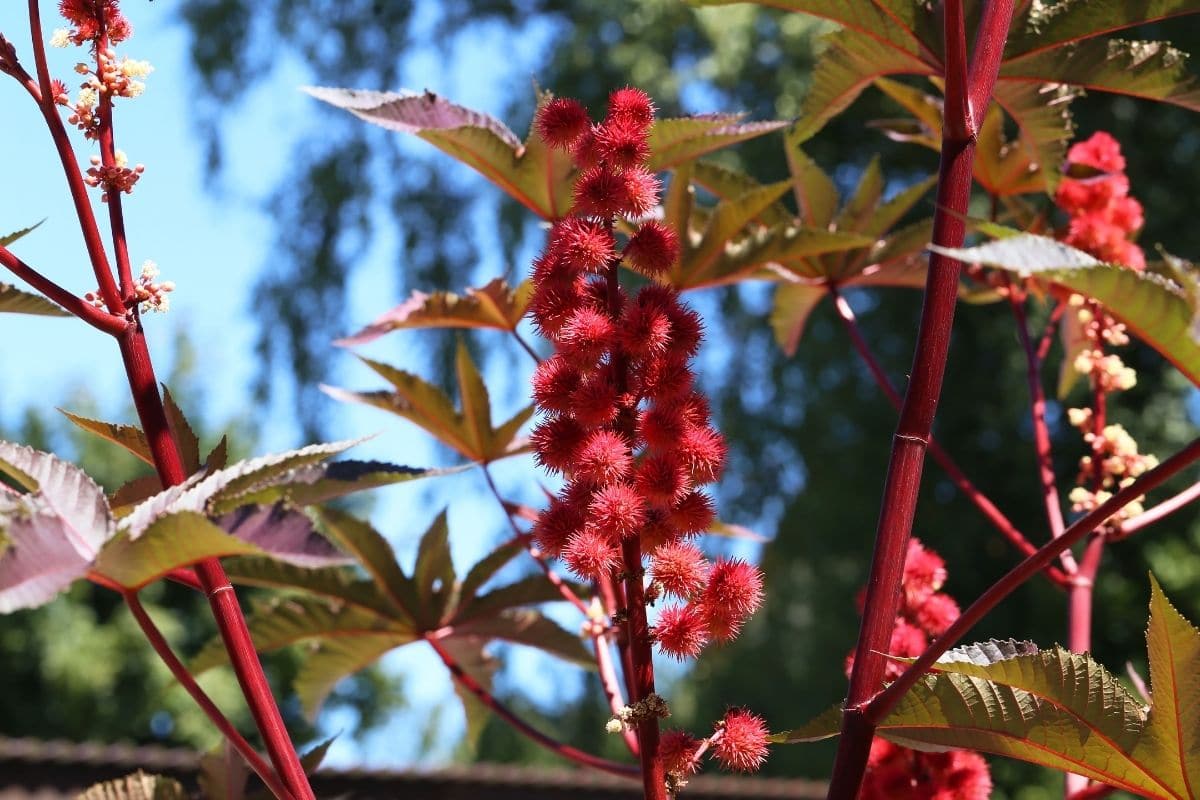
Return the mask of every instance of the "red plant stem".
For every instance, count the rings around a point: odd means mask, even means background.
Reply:
[[[504,511],[509,525],[514,534],[515,538],[523,544],[530,555],[537,562],[547,579],[559,592],[563,597],[585,615],[589,615],[589,608],[567,584],[552,569],[543,557],[539,549],[532,545],[530,535],[522,531],[518,528],[514,519],[512,507],[502,497],[486,464],[481,467],[487,484],[491,493]]]
[[[425,640],[439,656],[456,681],[469,691],[486,706],[528,738],[551,751],[582,765],[623,777],[636,778],[640,772],[636,766],[618,763],[596,756],[560,742],[534,728],[499,700],[467,673],[453,657],[436,639],[426,636]]]
[[[41,87],[39,105],[60,158],[86,247],[101,294],[110,311],[115,314],[125,314],[125,307],[111,270],[88,194],[72,148],[52,94],[37,0],[28,0],[32,44],[39,83]]]
[[[163,635],[140,602],[136,592],[131,590],[122,590],[121,594],[148,641],[175,678],[179,682],[210,720],[242,756],[250,767],[263,781],[276,797],[289,800],[293,797],[271,768],[237,730],[199,685],[191,674],[174,653]]]
[[[115,257],[117,264],[120,291],[126,304],[137,302],[126,236],[121,194],[119,190],[109,189],[106,192]],[[106,167],[116,167],[114,136],[112,125],[112,97],[108,92],[101,95],[98,107],[98,113],[101,124],[99,141],[102,165]]]
[[[1187,489],[1136,516],[1126,520],[1119,526],[1119,539],[1133,534],[1177,511],[1200,498],[1200,481]]]
[[[315,800],[264,673],[235,593],[218,560],[210,559],[195,565],[196,576],[208,597],[216,622],[240,685],[275,768],[297,800]],[[118,339],[133,398],[156,468],[164,486],[178,485],[186,480],[187,474],[170,430],[159,393],[152,363],[140,322],[135,316],[135,325]]]
[[[1046,400],[1041,380],[1041,363],[1029,337],[1023,297],[1017,297],[1018,289],[1010,284],[1009,301],[1016,324],[1019,339],[1026,356],[1031,415],[1043,502],[1052,539],[1061,536],[1065,527],[1053,464],[1052,445],[1045,417]],[[1076,571],[1075,559],[1069,551],[1064,551],[1060,559],[1066,572],[1070,574]]]
[[[829,800],[852,800],[858,795],[876,725],[863,717],[860,707],[882,687],[888,649],[899,605],[903,565],[914,518],[925,453],[942,385],[956,301],[961,263],[938,254],[931,255],[911,377],[893,440],[868,582],[866,599],[845,706],[842,731],[828,793]],[[962,0],[949,0],[944,4],[947,63],[944,73],[947,80],[946,117],[966,108],[974,115],[972,120],[948,120],[944,126],[932,241],[939,246],[960,247],[965,233],[965,217],[971,190],[975,140],[960,132],[976,130],[989,103],[1011,17],[1012,0],[997,0],[985,6],[969,71],[969,86],[962,87],[956,77],[966,68],[960,60],[963,56]],[[949,93],[966,89],[970,101]]]
[[[101,331],[116,336],[121,334],[130,324],[125,317],[115,315],[94,306],[48,278],[21,260],[7,248],[0,246],[0,263],[16,276],[23,280],[75,316]]]
[[[614,716],[618,718],[626,704],[612,658],[611,646],[608,633],[601,633],[593,636],[593,645],[602,687]],[[631,754],[637,757],[639,753],[637,734],[631,729],[623,728],[622,736]]]
[[[527,341],[514,329],[511,332],[514,338],[524,350],[534,361],[536,363],[540,364],[542,359]]]
[[[892,683],[869,702],[863,710],[863,717],[875,725],[884,718],[904,695],[936,661],[1009,594],[1055,559],[1064,550],[1072,546],[1093,531],[1130,502],[1159,486],[1200,458],[1200,437],[1154,468],[1146,472],[1134,482],[1115,493],[1111,498],[1070,525],[1061,536],[1043,545],[1037,553],[1021,562],[990,587],[973,603]]]
[[[1081,653],[1090,651],[1091,641],[1094,587],[1105,545],[1105,535],[1100,532],[1093,532],[1089,538],[1068,594],[1068,647],[1072,652]],[[1068,798],[1087,788],[1089,780],[1086,776],[1069,773],[1066,776],[1064,792]]]
[[[1057,303],[1051,312],[1038,345],[1037,354],[1037,358],[1039,362],[1044,362],[1049,352],[1055,334],[1058,329],[1058,324],[1063,314],[1066,307],[1064,303]]]
[[[945,139],[949,141],[966,141],[974,138],[975,132],[972,115],[968,105],[969,99],[967,80],[968,62],[966,47],[965,21],[963,3],[951,1],[943,4],[945,54],[944,85],[944,126],[946,130]],[[984,101],[990,102],[990,90]]]
[[[607,615],[612,618],[625,607],[624,595],[617,580],[611,576],[602,576],[597,582]],[[635,692],[633,680],[633,669],[629,649],[629,641],[627,628],[618,626],[613,632],[613,638],[618,647],[627,694],[631,699]]]
[[[1037,549],[981,490],[974,485],[952,458],[931,435],[929,442],[929,452],[948,475],[951,480],[999,532],[1023,554],[1027,556],[1033,554]],[[853,310],[834,285],[829,290],[838,314],[851,339],[856,351],[869,369],[877,384],[892,405],[899,411],[902,403],[901,398],[868,345],[859,328]],[[1057,587],[1066,588],[1069,584],[1069,576],[1054,566],[1047,569],[1047,576]]]

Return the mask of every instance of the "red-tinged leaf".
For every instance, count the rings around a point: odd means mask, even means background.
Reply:
[[[467,465],[457,467],[433,469],[418,469],[383,462],[346,460],[306,466],[289,471],[267,486],[212,504],[214,514],[230,511],[244,505],[270,505],[281,501],[296,506],[306,506],[324,503],[359,492],[425,478],[458,473],[471,467]]]
[[[459,592],[460,597],[458,614],[476,598],[480,589],[504,567],[527,548],[519,538],[514,538],[502,544],[475,564],[468,572],[461,584]]]
[[[1060,83],[1092,90],[1121,94],[1173,104],[1200,112],[1200,82],[1188,70],[1187,55],[1163,42],[1098,39],[1086,41],[1060,49],[1024,56],[1005,62],[1001,68],[1001,78],[1006,81],[1024,81],[1040,83]]]
[[[201,467],[199,452],[199,440],[183,412],[176,403],[165,383],[162,387],[163,404],[171,434],[176,444],[185,468],[190,475],[199,471]]]
[[[304,514],[280,505],[266,507],[245,507],[220,517],[216,522],[224,530],[234,536],[287,563],[308,568],[345,564],[350,561],[327,540],[315,532],[312,520]]]
[[[715,271],[716,264],[742,236],[745,229],[763,212],[776,204],[789,188],[789,182],[780,182],[774,184],[753,186],[736,198],[719,202],[712,208],[698,241],[687,243],[672,271],[672,282],[680,288],[694,286]]]
[[[580,637],[565,630],[556,623],[533,609],[514,609],[510,608],[493,615],[478,617],[453,626],[453,639],[501,640],[538,648],[585,668],[595,668],[594,656],[589,648],[585,647]]]
[[[747,174],[713,162],[697,161],[691,165],[691,180],[722,201],[735,201],[751,193],[762,189],[763,185]],[[767,206],[752,217],[753,221],[765,227],[793,223],[793,216],[782,202],[776,202]]]
[[[408,616],[415,619],[421,614],[421,604],[413,580],[406,576],[396,560],[394,552],[386,539],[369,524],[347,513],[331,508],[317,509],[317,514],[327,535],[344,551],[353,555],[383,594]]]
[[[123,485],[109,497],[109,503],[113,516],[119,519],[127,515],[139,504],[162,491],[161,481],[156,474],[150,474],[131,480]]]
[[[514,332],[524,315],[531,291],[528,280],[515,289],[510,288],[504,279],[496,278],[480,289],[468,288],[463,295],[446,292],[435,292],[431,294],[416,292],[405,302],[382,315],[365,328],[351,336],[335,341],[338,346],[358,346],[374,340],[394,330],[413,328],[488,328]]]
[[[444,509],[433,521],[421,539],[413,572],[412,582],[420,603],[417,619],[427,628],[433,628],[445,621],[450,610],[457,605],[458,584],[449,546],[449,538],[446,514]]]
[[[464,596],[450,623],[457,626],[471,620],[490,616],[500,611],[528,605],[560,601],[564,599],[558,588],[539,572],[496,589],[470,600]]]
[[[123,587],[138,590],[174,569],[191,565],[206,559],[263,553],[258,547],[227,533],[201,514],[194,512],[177,512],[158,518],[147,526],[135,538],[124,525],[128,518],[122,521],[122,527],[100,552],[93,566],[94,571]]]
[[[1103,35],[1175,16],[1200,12],[1193,0],[1144,0],[1134,3],[1123,0],[1059,0],[1055,2],[1031,3],[1022,24],[1012,32],[1006,45],[1005,59],[1057,48],[1066,43]]]
[[[768,538],[743,526],[735,524],[717,521],[706,531],[710,535],[714,535],[728,538],[741,539],[761,543],[769,542]]]
[[[44,219],[26,228],[17,230],[11,233],[0,236],[0,246],[7,247],[25,236],[39,227],[45,221]]]
[[[656,119],[649,134],[650,155],[648,166],[653,172],[669,169],[735,143],[751,139],[786,127],[788,123],[780,121],[741,122],[743,114],[712,114],[689,117]]]
[[[9,284],[0,283],[0,313],[15,313],[31,315],[64,317],[72,315],[55,303],[40,295],[21,290]]]
[[[80,416],[62,409],[58,409],[67,419],[80,428],[118,445],[147,464],[154,466],[153,458],[143,431],[138,426],[105,422]]]
[[[414,641],[407,637],[386,634],[324,639],[313,647],[300,667],[293,685],[309,720],[313,722],[325,699],[340,681],[370,666],[391,650]]]
[[[316,87],[307,87],[303,90],[318,99],[348,111],[367,121],[398,132],[416,135],[478,171],[510,195],[544,219],[553,219],[563,214],[570,194],[570,185],[564,178],[564,159],[541,147],[532,156],[526,147],[508,127],[489,115],[460,106],[432,93],[384,92]]]
[[[76,546],[74,533],[68,526],[65,520],[36,495],[18,495],[3,492],[0,496],[0,613],[36,607],[47,603],[77,580],[86,576],[96,552]]]
[[[824,282],[816,283],[797,282],[782,284],[776,289],[773,306],[769,319],[777,342],[788,357],[794,355],[797,350],[808,319],[812,312],[828,292],[828,287]]]
[[[798,135],[797,127],[792,127],[785,136],[785,154],[792,180],[794,194],[804,224],[814,228],[827,228],[837,210],[840,198],[833,180],[801,149],[802,140]]]
[[[1082,376],[1073,366],[1078,355],[1092,347],[1092,343],[1078,317],[1078,309],[1068,308],[1064,313],[1059,323],[1059,336],[1063,352],[1062,360],[1060,366],[1056,394],[1059,400],[1064,400]]]
[[[329,567],[309,568],[292,565],[267,556],[243,556],[225,560],[223,564],[227,575],[234,584],[274,589],[287,593],[309,594],[358,607],[399,621],[411,621],[410,617],[395,603],[373,579],[360,577],[356,570],[343,567]]]

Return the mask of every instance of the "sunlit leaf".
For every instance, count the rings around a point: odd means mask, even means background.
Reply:
[[[714,162],[698,161],[691,165],[690,177],[692,181],[723,201],[735,201],[753,192],[758,192],[766,187],[747,174]],[[794,222],[792,215],[780,201],[768,205],[751,218],[756,222],[767,227]]]
[[[152,466],[154,461],[144,434],[140,427],[118,423],[105,422],[84,417],[59,409],[62,414],[76,426],[118,445],[139,459]]]
[[[173,779],[161,776],[151,775],[139,771],[123,778],[93,785],[77,796],[75,800],[187,800],[188,796],[182,785]]]
[[[163,404],[171,434],[177,446],[181,459],[188,474],[193,474],[200,470],[201,466],[199,451],[199,440],[183,412],[179,407],[165,384],[162,388]]]
[[[536,610],[526,609],[507,609],[496,614],[454,624],[454,635],[457,639],[476,637],[484,639],[499,639],[538,648],[586,668],[595,668],[594,655],[578,635],[569,632]]]
[[[680,118],[664,118],[655,120],[649,135],[650,154],[649,168],[654,171],[669,169],[680,164],[721,148],[784,128],[788,123],[780,121],[741,122],[743,114],[712,114]]]
[[[812,312],[828,292],[828,287],[822,283],[809,283],[796,282],[781,285],[776,289],[773,306],[769,319],[776,340],[787,356],[795,355],[808,319]]]
[[[456,575],[450,553],[448,528],[445,509],[433,521],[423,536],[419,544],[412,582],[416,590],[420,603],[420,615],[417,619],[427,626],[433,626],[443,621],[446,611],[453,606],[457,592]]]
[[[0,246],[6,247],[14,243],[42,225],[45,221],[44,219],[26,228],[17,230],[8,234],[0,235]]]
[[[398,607],[415,619],[420,612],[420,602],[413,581],[405,575],[395,558],[394,552],[384,537],[367,523],[345,512],[330,508],[317,509],[317,515],[323,524],[326,535],[344,551],[353,555],[372,578],[381,591]]]
[[[467,607],[476,597],[479,590],[505,566],[526,549],[524,545],[519,539],[515,538],[502,544],[478,561],[468,572],[461,584],[459,592],[460,598],[460,609]]]
[[[413,328],[488,328],[514,332],[524,315],[531,293],[528,280],[513,290],[503,278],[496,278],[480,289],[468,288],[462,295],[441,291],[428,294],[417,290],[402,304],[386,312],[361,331],[334,343],[343,346],[358,346],[374,340],[394,330]]]
[[[60,317],[71,316],[68,312],[58,305],[41,295],[27,292],[5,283],[0,283],[0,313],[15,313],[44,316],[55,316]]]
[[[193,512],[180,512],[163,516],[142,529],[135,539],[125,527],[101,551],[93,567],[96,572],[126,588],[139,588],[157,579],[171,570],[211,558],[262,553],[258,547],[229,534],[201,514]]]
[[[63,518],[39,496],[2,493],[0,497],[0,564],[0,614],[39,606],[49,601],[85,575],[90,567],[94,553],[73,539],[74,533]]]
[[[1006,45],[1006,57],[1059,48],[1063,44],[1101,35],[1178,15],[1200,13],[1193,0],[1141,0],[1133,4],[1127,0],[1057,0],[1057,2],[1031,3],[1027,22],[1011,34]]]
[[[236,584],[274,589],[286,592],[306,593],[349,604],[386,616],[402,620],[408,619],[407,613],[400,609],[372,579],[362,578],[355,570],[342,567],[327,567],[309,568],[293,565],[268,556],[244,556],[224,560],[223,565],[230,581]]]
[[[452,620],[456,626],[467,620],[490,616],[500,611],[517,607],[540,603],[560,601],[564,599],[559,589],[542,574],[538,573],[492,590],[470,601],[464,597]]]
[[[323,639],[308,654],[300,666],[293,685],[308,718],[313,721],[325,699],[338,682],[371,665],[389,651],[410,642],[410,638],[393,634],[364,635],[345,638]]]

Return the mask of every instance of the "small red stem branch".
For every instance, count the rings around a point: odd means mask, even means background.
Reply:
[[[4,246],[0,246],[0,263],[16,276],[30,285],[72,314],[97,329],[115,336],[119,335],[130,325],[125,317],[115,315],[94,306],[48,278],[24,262]]]
[[[998,531],[1024,555],[1029,556],[1038,550],[986,495],[974,485],[952,458],[931,435],[929,441],[929,452],[948,475],[952,481]],[[849,304],[836,288],[831,286],[829,290],[838,313],[858,354],[893,407],[900,409],[902,400],[863,336],[853,311]],[[1069,576],[1052,565],[1047,571],[1047,577],[1059,587],[1066,588],[1069,584]]]
[[[1160,485],[1200,458],[1200,437],[1158,466],[1139,477],[1135,482],[1120,490],[1108,500],[1069,526],[1062,536],[1043,545],[1037,553],[1021,562],[988,589],[958,617],[945,632],[890,685],[864,706],[862,717],[874,725],[883,719],[903,696],[937,660],[998,604],[1018,587],[1053,561],[1064,550],[1072,546],[1093,531],[1130,502]]]
[[[121,192],[110,187],[107,191],[107,200],[114,251],[117,264],[120,291],[125,304],[130,305],[136,304],[136,298],[125,228]],[[113,110],[113,102],[110,94],[105,93],[100,96],[98,111],[101,123],[99,140],[102,165],[106,167],[116,167],[114,136],[112,124]],[[102,69],[98,60],[97,69]]]
[[[1066,306],[1062,303],[1058,303],[1051,312],[1044,329],[1039,343],[1036,355],[1039,362],[1044,362],[1049,352],[1055,334],[1058,329],[1058,324],[1064,312]]]
[[[612,645],[608,632],[606,632],[597,634],[592,637],[599,675],[604,692],[614,717],[619,717],[626,704],[612,657],[611,649]],[[622,729],[622,735],[628,749],[633,756],[638,757],[640,751],[636,732],[626,727]]]
[[[868,582],[865,604],[846,701],[842,730],[828,794],[829,800],[854,800],[861,785],[875,726],[859,708],[882,687],[890,640],[899,605],[904,560],[913,522],[926,449],[942,386],[957,295],[961,262],[933,253],[930,262],[911,375],[893,442]],[[961,78],[966,69],[962,0],[949,0],[945,3],[946,107],[933,232],[933,243],[945,247],[961,247],[965,233],[965,218],[971,189],[975,142],[973,135],[988,107],[1011,17],[1012,0],[998,0],[985,5],[965,86]]]
[[[1119,528],[1119,537],[1123,538],[1133,534],[1181,509],[1200,498],[1200,481],[1187,489],[1147,510],[1142,513],[1123,522]]]
[[[1045,396],[1041,378],[1041,361],[1034,349],[1028,331],[1023,296],[1018,296],[1019,290],[1010,283],[1009,299],[1019,339],[1026,357],[1031,415],[1039,478],[1047,520],[1052,538],[1060,537],[1065,527],[1053,464],[1052,445],[1045,417]],[[1061,561],[1066,572],[1075,573],[1076,564],[1070,551],[1063,551]]]
[[[640,772],[636,766],[614,762],[577,749],[556,740],[531,726],[500,701],[466,672],[447,650],[434,638],[426,636],[426,641],[439,656],[456,681],[478,698],[481,702],[525,736],[547,749],[579,764],[624,777],[637,778]]]
[[[1090,651],[1091,641],[1094,588],[1104,549],[1106,536],[1101,532],[1093,531],[1090,535],[1068,594],[1068,647],[1072,652],[1081,653]],[[1068,773],[1065,778],[1064,795],[1069,798],[1086,789],[1089,784],[1089,777]]]
[[[136,592],[131,590],[122,590],[121,594],[150,644],[173,675],[212,722],[242,756],[250,767],[263,781],[276,797],[289,800],[293,797],[271,768],[237,730],[200,686],[175,654],[161,632],[140,602]]]
[[[53,97],[37,0],[28,0],[32,45],[40,88],[38,105],[43,115],[59,156],[78,219],[85,244],[101,294],[110,311],[115,314],[125,314],[125,307],[111,270],[87,190],[64,125]]]

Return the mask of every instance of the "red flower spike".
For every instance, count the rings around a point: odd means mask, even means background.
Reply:
[[[680,462],[670,455],[657,455],[648,457],[638,466],[634,483],[637,490],[649,503],[667,508],[671,507],[682,499],[691,488],[687,474]]]
[[[575,575],[586,580],[597,579],[610,574],[620,563],[620,552],[618,546],[608,537],[601,532],[586,528],[572,536],[563,549],[562,556],[568,567]]]
[[[688,774],[696,773],[699,766],[694,759],[695,754],[700,742],[685,731],[674,729],[663,732],[659,746],[659,754],[662,759],[665,771],[669,773]]]
[[[579,217],[567,217],[555,223],[551,236],[556,251],[560,253],[565,262],[575,269],[594,272],[601,272],[615,256],[615,242],[612,232],[596,220]]]
[[[897,619],[894,626],[888,650],[889,655],[905,658],[911,658],[919,656],[926,648],[929,640],[923,630],[903,619]],[[907,665],[890,659],[885,668],[885,680],[894,681],[905,669]],[[845,668],[847,675],[851,671],[854,661],[853,652],[846,657]]]
[[[624,483],[615,483],[603,487],[593,495],[592,501],[588,508],[588,521],[590,525],[614,541],[625,539],[637,534],[646,520],[646,507],[643,499],[634,488]]]
[[[1103,131],[1098,131],[1086,140],[1072,145],[1068,152],[1067,159],[1069,163],[1085,165],[1107,173],[1117,173],[1124,172],[1126,163],[1120,149],[1120,145],[1112,135]]]
[[[764,720],[760,717],[742,709],[732,709],[726,712],[720,733],[713,746],[714,757],[727,769],[745,772],[757,771],[767,757],[769,731]]]
[[[647,128],[653,123],[655,110],[652,100],[646,93],[638,89],[630,87],[626,87],[612,91],[608,99],[607,118]]]
[[[590,127],[590,118],[585,108],[577,100],[566,98],[556,98],[545,104],[539,111],[535,124],[537,131],[543,140],[553,148],[566,149],[580,138]]]
[[[532,392],[535,403],[544,410],[564,414],[571,410],[571,394],[580,386],[581,376],[579,370],[570,364],[561,355],[555,355],[538,364],[532,379]]]
[[[690,425],[686,429],[678,444],[677,452],[688,469],[693,480],[699,485],[712,483],[718,480],[723,469],[727,451],[723,438],[718,432],[707,426]]]
[[[556,336],[562,356],[583,364],[593,363],[610,348],[614,339],[614,327],[612,321],[603,311],[585,306],[577,309],[563,325]]]
[[[668,593],[685,600],[690,600],[703,589],[707,581],[709,569],[708,563],[702,552],[693,545],[683,542],[678,542],[663,546],[653,554],[651,566],[651,577]]]
[[[681,500],[669,513],[668,520],[679,536],[695,535],[708,531],[715,519],[715,511],[711,498],[699,491],[692,491]]]
[[[903,584],[907,607],[914,608],[921,604],[930,595],[944,585],[946,578],[945,564],[942,558],[932,551],[926,549],[916,537],[910,539],[904,567]]]
[[[630,239],[623,252],[624,257],[639,271],[651,277],[664,273],[674,264],[679,254],[679,242],[675,232],[664,224],[656,220],[651,220],[644,223]]]
[[[540,465],[554,472],[568,473],[574,467],[578,450],[584,441],[585,431],[575,420],[567,417],[553,417],[544,420],[535,427],[530,437],[536,459]]]
[[[931,637],[941,636],[960,615],[960,609],[954,599],[945,593],[935,593],[927,598],[922,604],[913,610],[910,615],[915,623]]]
[[[535,541],[540,549],[549,556],[556,557],[560,555],[571,537],[583,527],[583,513],[572,503],[554,497],[548,507],[540,513],[532,531]]]
[[[653,629],[658,648],[665,654],[679,660],[697,656],[707,642],[708,637],[705,619],[692,605],[663,608]]]
[[[575,473],[578,479],[588,481],[597,486],[605,486],[627,478],[632,467],[632,455],[626,441],[616,433],[606,430],[597,430],[591,433],[578,452]]]
[[[986,761],[976,753],[968,751],[950,751],[939,753],[928,753],[909,750],[877,737],[872,744],[867,768],[859,796],[860,800],[987,800],[990,796],[992,785]]]
[[[645,128],[618,117],[607,121],[594,131],[596,153],[599,159],[610,167],[629,168],[643,163],[649,155],[649,147]]]

